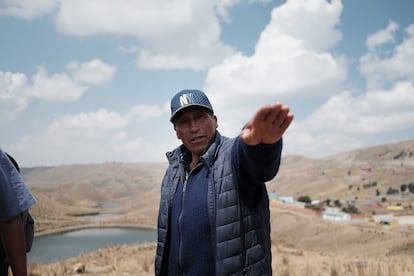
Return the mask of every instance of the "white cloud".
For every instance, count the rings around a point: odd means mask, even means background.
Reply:
[[[377,134],[388,131],[398,131],[412,125],[414,128],[414,108],[414,88],[412,83],[404,82],[406,83],[397,83],[390,91],[370,91],[364,94],[354,96],[348,91],[342,93],[331,97],[320,109],[311,115],[302,122],[306,127],[308,132],[322,132],[326,131],[354,135]]]
[[[2,0],[0,4],[0,15],[6,15],[18,17],[26,19],[34,19],[40,17],[53,11],[57,5],[58,2],[55,0],[35,0],[37,1],[29,0]]]
[[[116,71],[116,67],[106,64],[99,59],[93,59],[93,60],[81,64],[77,61],[70,62],[67,66],[67,68],[71,73],[75,81],[83,82],[90,84],[101,84],[112,80],[114,75]]]
[[[9,121],[7,120],[13,119],[16,114],[26,108],[28,103],[26,98],[24,94],[27,86],[27,79],[25,75],[21,73],[17,73],[5,72],[0,71],[0,122]]]
[[[187,1],[183,0],[164,1],[124,0],[59,0],[55,20],[58,30],[64,34],[83,37],[107,35],[137,39],[134,45],[129,39],[126,46],[118,48],[125,53],[136,54],[139,67],[150,69],[203,69],[210,66],[204,87],[219,117],[219,130],[230,136],[236,135],[246,121],[260,105],[279,100],[289,102],[296,96],[300,102],[310,98],[327,99],[321,107],[309,115],[302,114],[296,118],[285,136],[285,154],[297,153],[315,157],[340,152],[381,142],[382,137],[401,132],[414,134],[414,82],[413,51],[414,24],[407,27],[403,36],[399,37],[399,26],[393,22],[367,38],[367,52],[360,60],[360,71],[368,83],[366,91],[356,92],[342,88],[346,75],[347,57],[335,56],[332,50],[343,37],[338,28],[342,7],[340,0],[289,0],[272,11],[271,20],[262,32],[252,55],[247,56],[222,43],[219,20],[231,21],[228,10],[242,0]],[[171,125],[165,122],[162,134],[171,134],[171,142],[158,142],[170,139],[159,133],[160,125],[156,118],[168,112],[168,106],[138,104],[120,113],[106,109],[62,116],[53,120],[38,136],[28,135],[8,148],[25,156],[24,165],[83,163],[111,161],[165,161],[163,153],[177,143]],[[51,101],[74,101],[80,99],[92,84],[100,84],[111,80],[118,69],[98,59],[85,62],[75,61],[68,64],[65,72],[49,73],[41,67],[32,78],[21,73],[0,72],[0,116],[13,114],[2,107],[22,111],[33,97]],[[264,3],[268,0],[255,0]]]
[[[119,114],[105,109],[101,109],[95,112],[85,112],[73,115],[65,115],[55,119],[39,136],[27,136],[11,147],[16,152],[22,152],[29,159],[25,161],[29,164],[38,164],[38,151],[42,148],[42,165],[58,164],[89,163],[97,162],[101,160],[111,161],[110,156],[114,156],[112,148],[116,143],[123,142],[125,137],[124,129],[128,122]],[[113,137],[118,137],[114,141]]]
[[[220,32],[219,19],[215,12],[215,3],[208,0],[198,1],[187,1],[183,0],[167,1],[103,0],[61,0],[59,10],[56,16],[57,29],[68,35],[85,36],[104,34],[127,35],[137,38],[140,47],[138,51],[138,63],[140,67],[150,69],[160,69],[187,68],[199,70],[218,62],[224,57],[232,53],[233,49],[220,41]],[[234,3],[226,3],[219,2],[222,12]]]
[[[84,112],[72,115],[65,115],[54,119],[52,123],[37,136],[25,136],[17,143],[8,148],[18,155],[20,153],[25,156],[24,162],[25,166],[42,165],[81,164],[90,163],[100,163],[109,161],[140,162],[159,161],[168,148],[165,144],[151,141],[149,142],[140,137],[131,137],[128,127],[129,122],[127,117],[116,112],[105,109],[101,109],[94,112]],[[39,151],[41,151],[41,159],[39,159]]]
[[[188,44],[183,48],[174,52],[167,49],[160,49],[156,50],[146,49],[140,50],[137,60],[138,66],[144,69],[149,69],[153,70],[160,69],[184,69],[201,70],[205,68],[221,61],[223,57],[231,53],[232,51],[229,47],[225,47],[218,42],[216,44],[212,43],[209,48],[202,45],[199,49],[197,45],[192,46]],[[213,51],[217,48],[217,52]]]
[[[105,83],[112,79],[116,71],[115,67],[105,63],[98,59],[94,59],[84,63],[76,61],[68,63],[67,68],[70,72],[55,73],[50,76],[43,67],[38,67],[36,72],[32,77],[31,83],[25,74],[0,71],[0,123],[12,119],[17,114],[27,108],[32,98],[36,98],[51,101],[74,101],[79,100],[89,87],[83,84],[90,84],[95,85]]]
[[[321,108],[302,121],[294,123],[292,128],[288,132],[292,152],[298,153],[310,156],[324,156],[328,154],[337,153],[362,147],[366,142],[374,140],[381,141],[378,137],[405,130],[414,129],[414,88],[413,83],[409,82],[398,83],[390,90],[372,91],[359,95],[353,95],[348,91],[343,92],[330,98]]]
[[[224,122],[224,129],[232,129],[231,133],[237,132],[248,117],[262,104],[269,103],[295,96],[308,95],[314,95],[323,96],[330,95],[341,88],[346,72],[344,58],[334,56],[328,51],[338,43],[341,38],[341,33],[336,29],[342,9],[341,1],[334,1],[328,2],[320,0],[291,0],[280,6],[273,9],[271,20],[261,34],[253,55],[248,57],[238,53],[224,60],[221,64],[214,66],[210,69],[206,78],[205,88]],[[227,107],[231,102],[231,108]]]
[[[296,118],[285,136],[285,153],[319,157],[354,149],[387,140],[381,138],[414,129],[414,77],[412,64],[414,64],[414,25],[408,26],[400,44],[395,45],[396,26],[392,23],[384,30],[380,30],[367,38],[368,52],[360,61],[362,70],[368,82],[381,79],[389,82],[389,86],[369,86],[367,91],[363,93],[348,91],[341,92],[346,73],[346,58],[333,56],[329,51],[341,40],[341,35],[336,29],[342,9],[340,1],[319,1],[291,0],[273,10],[271,21],[262,33],[252,56],[248,57],[238,53],[211,68],[207,75],[205,88],[208,93],[219,116],[219,125],[225,134],[237,135],[243,123],[249,119],[260,105],[278,100],[284,101],[296,97],[313,95],[327,98],[326,102],[317,110],[303,119]],[[395,48],[382,46],[390,43]]]
[[[401,43],[395,45],[396,24],[391,21],[386,29],[380,30],[367,38],[368,52],[360,58],[360,69],[367,82],[367,91],[361,94],[357,94],[347,91],[331,96],[322,107],[302,121],[296,122],[288,133],[290,148],[291,152],[299,153],[310,156],[321,156],[387,142],[386,137],[398,137],[398,133],[404,132],[413,133],[414,125],[414,78],[413,69],[411,65],[414,61],[414,24],[407,27]],[[388,47],[383,46],[390,43]]]
[[[136,118],[139,120],[147,120],[153,118],[159,117],[160,116],[168,111],[165,107],[162,107],[158,105],[136,105],[138,106],[134,106],[127,111],[125,117],[131,119]]]
[[[215,6],[218,13],[226,22],[229,22],[230,20],[228,13],[228,9],[236,4],[240,2],[240,0],[213,0],[212,3],[214,2],[215,3],[214,6]]]
[[[272,18],[270,23],[262,33],[258,47],[260,47],[261,43],[265,43],[264,48],[270,46],[269,42],[277,42],[272,45],[277,47],[272,50],[279,51],[278,47],[282,46],[282,50],[290,52],[289,47],[308,49],[317,52],[322,52],[330,49],[337,45],[342,36],[338,29],[335,29],[339,23],[340,17],[342,10],[342,5],[340,0],[325,1],[323,0],[289,0],[284,4],[276,8],[272,12]],[[295,44],[291,44],[292,40]]]
[[[366,42],[367,46],[370,51],[375,51],[375,48],[382,45],[386,43],[393,42],[395,41],[394,33],[398,28],[398,24],[392,21],[390,21],[388,25],[385,29],[380,30],[375,33],[370,35],[367,39]]]
[[[396,38],[395,38],[398,26],[393,22],[391,21],[386,28],[375,33],[369,36],[367,39],[368,52],[360,58],[359,70],[366,79],[367,85],[367,89],[380,89],[384,87],[389,86],[392,82],[402,80],[409,80],[414,81],[414,58],[414,24],[409,25],[405,30],[405,34],[400,44],[395,45]],[[386,48],[384,44],[389,44],[389,47],[395,47],[390,49]]]
[[[49,77],[43,67],[39,67],[37,73],[33,77],[33,83],[31,87],[28,87],[27,92],[28,97],[38,98],[47,100],[56,101],[74,101],[79,99],[87,89],[87,87],[80,84],[71,79],[70,76],[65,73],[54,74]]]
[[[48,134],[58,133],[60,134],[69,132],[76,131],[77,135],[83,135],[84,130],[91,130],[91,132],[98,130],[104,130],[119,129],[124,127],[129,122],[117,113],[109,111],[105,109],[101,109],[96,112],[92,112],[88,113],[84,112],[76,115],[66,115],[60,118],[55,120],[49,127]]]
[[[17,73],[5,72],[0,71],[0,99],[16,98],[19,97],[21,92],[27,84],[27,79],[25,75],[21,73]]]
[[[301,126],[296,126],[297,122],[293,122],[290,128],[284,136],[284,145],[283,149],[285,155],[296,154],[316,158],[344,152],[363,147],[364,143],[360,138],[352,136],[345,136],[340,133],[326,131],[321,133],[311,133],[301,130]]]

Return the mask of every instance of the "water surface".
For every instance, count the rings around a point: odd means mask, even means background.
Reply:
[[[109,245],[119,245],[133,243],[152,242],[156,242],[156,230],[144,229],[116,228],[96,228],[92,229],[85,229],[59,234],[50,235],[38,237],[35,237],[31,251],[28,255],[28,263],[37,262],[48,263],[58,261],[62,259],[77,256],[82,252],[90,252]]]

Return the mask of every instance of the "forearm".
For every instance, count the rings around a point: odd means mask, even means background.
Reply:
[[[254,146],[249,146],[244,143],[240,139],[236,139],[236,145],[234,149],[234,155],[240,168],[247,173],[252,180],[259,182],[265,182],[271,180],[277,173],[279,168],[281,156],[282,146],[282,139],[273,144],[261,144]]]
[[[4,222],[0,222],[0,235],[2,243],[8,259],[8,262],[12,270],[14,276],[27,276],[27,267],[26,250],[22,219],[20,215],[19,215],[14,218],[10,220]]]

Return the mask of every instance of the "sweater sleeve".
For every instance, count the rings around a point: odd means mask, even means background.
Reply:
[[[241,197],[246,206],[251,209],[254,209],[266,191],[265,183],[275,177],[279,169],[281,159],[282,143],[282,139],[273,144],[261,144],[254,146],[250,146],[246,144],[237,137],[232,151],[233,164]]]
[[[238,172],[242,172],[248,176],[253,182],[264,182],[269,181],[275,177],[279,169],[282,149],[282,139],[273,144],[261,144],[254,146],[250,146],[246,144],[237,137],[233,149],[233,160]]]

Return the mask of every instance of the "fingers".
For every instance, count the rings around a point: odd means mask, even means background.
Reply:
[[[290,111],[289,107],[281,104],[279,101],[271,105],[267,105],[263,106],[258,110],[253,119],[257,123],[263,123],[272,127],[279,127],[282,129],[286,129],[289,125],[293,118],[293,114],[289,113]]]
[[[262,113],[263,122],[266,122],[267,124],[271,124],[274,126],[280,126],[284,125],[287,118],[290,110],[288,106],[283,105],[279,102],[276,102],[276,103],[272,105],[265,106],[261,109],[262,111],[261,115]],[[289,117],[288,122],[290,119]]]
[[[260,108],[255,115],[255,117],[258,121],[263,122],[269,121],[271,122],[275,120],[279,112],[282,105],[278,102],[272,105],[265,105]]]
[[[280,129],[284,132],[289,126],[293,120],[294,119],[294,115],[292,113],[288,113],[283,121],[279,126]]]
[[[253,119],[258,121],[259,122],[263,122],[269,119],[271,117],[269,117],[272,110],[272,106],[270,105],[264,105],[258,110],[253,118]]]

